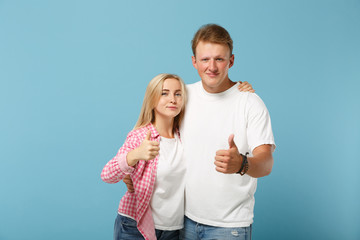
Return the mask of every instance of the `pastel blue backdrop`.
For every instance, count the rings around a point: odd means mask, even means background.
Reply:
[[[103,183],[100,178],[101,169],[115,154],[136,121],[147,83],[158,73],[167,72],[179,74],[190,84],[200,79],[192,66],[190,40],[200,26],[207,23],[217,23],[228,29],[234,40],[235,65],[230,71],[230,79],[250,81],[270,110],[277,146],[274,169],[270,176],[259,179],[256,200],[253,239],[360,239],[360,179],[359,175],[360,135],[360,0],[285,0],[163,1],[91,1],[79,0],[47,1],[43,0],[23,1],[0,0],[0,240],[37,239],[111,239],[118,203],[125,190],[123,183],[112,185]]]

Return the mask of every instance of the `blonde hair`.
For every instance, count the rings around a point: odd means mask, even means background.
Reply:
[[[214,43],[226,45],[229,47],[230,51],[230,55],[232,55],[233,45],[233,41],[230,35],[226,29],[216,24],[206,24],[199,28],[199,29],[195,34],[191,42],[192,44],[192,50],[195,57],[196,55],[196,48],[198,44],[200,41]]]
[[[160,98],[164,81],[171,78],[179,81],[181,86],[182,98],[183,104],[180,113],[174,118],[173,129],[174,133],[179,127],[184,117],[186,101],[187,101],[187,96],[184,82],[179,76],[172,74],[164,73],[156,76],[150,81],[146,89],[145,95],[139,117],[134,129],[139,128],[145,126],[150,123],[155,123],[155,114],[154,110]]]

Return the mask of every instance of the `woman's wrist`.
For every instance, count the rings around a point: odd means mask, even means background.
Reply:
[[[131,151],[127,154],[126,158],[127,162],[128,165],[132,167],[136,165],[138,161],[136,157],[136,149],[135,149]]]

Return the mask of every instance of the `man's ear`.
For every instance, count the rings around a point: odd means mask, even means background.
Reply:
[[[233,53],[232,55],[229,60],[230,60],[229,67],[230,69],[234,64],[234,57],[235,57]]]
[[[192,56],[192,63],[195,69],[196,68],[197,70],[196,60],[195,56]]]

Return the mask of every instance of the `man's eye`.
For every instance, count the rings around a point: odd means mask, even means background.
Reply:
[[[209,60],[207,59],[201,59],[202,62],[207,62]]]
[[[223,61],[225,59],[221,58],[217,58],[216,61]]]

